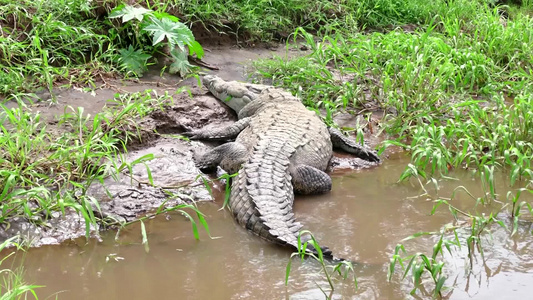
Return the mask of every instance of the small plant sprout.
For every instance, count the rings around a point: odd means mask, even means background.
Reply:
[[[335,288],[331,276],[335,273],[337,274],[346,280],[351,272],[352,275],[354,287],[357,291],[357,280],[352,262],[344,260],[337,262],[333,265],[329,264],[325,259],[321,248],[315,238],[310,231],[305,230],[298,233],[298,252],[292,253],[286,268],[285,279],[285,285],[288,285],[288,282],[292,265],[293,257],[299,256],[302,262],[307,257],[313,258],[313,259],[320,263],[321,268],[321,272],[327,280],[329,287],[329,292],[323,289],[319,284],[315,282],[317,286],[323,293],[327,299],[332,299]],[[302,243],[302,237],[305,237],[304,241]],[[315,249],[315,251],[309,250],[311,249]]]

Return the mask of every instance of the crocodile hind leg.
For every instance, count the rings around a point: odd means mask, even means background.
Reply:
[[[338,130],[330,127],[328,129],[330,133],[332,143],[334,148],[338,148],[347,152],[353,154],[362,159],[373,162],[380,162],[380,159],[376,152],[366,147],[359,144],[353,140],[349,138],[344,135]]]
[[[290,169],[290,170],[294,192],[300,194],[318,194],[327,192],[331,190],[332,182],[330,176],[324,172],[314,167],[307,165],[299,165]]]
[[[250,118],[243,118],[232,124],[224,127],[204,128],[187,132],[183,132],[182,135],[194,140],[204,139],[215,140],[228,140],[235,139],[239,134],[243,130],[248,126],[250,122]]]
[[[246,159],[248,151],[245,146],[237,142],[229,142],[211,149],[196,160],[197,167],[204,172],[211,172],[215,170],[218,165],[228,173],[232,174],[237,172]]]

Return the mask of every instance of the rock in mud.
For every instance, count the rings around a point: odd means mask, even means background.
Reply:
[[[34,247],[38,247],[44,245],[56,245],[68,240],[74,239],[85,235],[86,228],[84,218],[72,209],[68,208],[65,212],[65,216],[58,212],[54,212],[52,217],[44,224],[37,225],[29,222],[26,219],[20,218],[13,219],[6,230],[0,230],[0,242],[14,236],[17,236],[29,246]],[[98,232],[94,226],[90,226],[90,234],[91,238],[98,238]]]
[[[116,180],[111,177],[105,180],[103,186],[99,183],[91,186],[88,193],[100,201],[103,216],[115,218],[121,221],[133,221],[139,216],[162,207],[167,208],[194,201],[207,201],[213,199],[198,176],[201,174],[194,164],[192,147],[190,143],[182,140],[163,141],[151,147],[128,153],[128,161],[135,160],[147,155],[153,155],[153,159],[144,163],[135,165],[132,169],[132,173],[127,172],[120,174],[120,178]],[[148,168],[152,177],[153,185],[150,181],[148,174]]]
[[[236,118],[233,113],[213,98],[205,95],[204,91],[193,89],[193,99],[186,94],[174,95],[174,105],[154,112],[139,122],[141,129],[141,138],[128,145],[129,151],[125,156],[126,162],[132,162],[144,156],[152,158],[132,167],[131,172],[127,169],[116,176],[106,178],[103,185],[99,182],[93,183],[86,193],[98,201],[100,209],[94,206],[93,210],[96,216],[121,222],[129,222],[160,208],[169,208],[180,204],[213,200],[200,177],[201,172],[195,166],[193,157],[195,153],[205,151],[209,146],[176,138],[180,132],[188,129],[201,127],[208,123],[215,125],[228,123]],[[7,228],[0,228],[0,242],[17,235],[34,247],[59,243],[84,236],[86,232],[85,221],[82,216],[71,208],[63,214],[56,212],[44,224],[36,225],[23,218],[13,219]],[[99,228],[91,225],[90,234],[92,238],[98,238]]]

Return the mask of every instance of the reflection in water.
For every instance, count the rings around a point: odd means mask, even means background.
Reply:
[[[146,253],[141,243],[139,226],[131,226],[122,232],[117,243],[113,232],[106,233],[101,242],[81,240],[60,246],[49,246],[30,250],[25,257],[26,278],[32,283],[43,284],[48,287],[38,290],[41,299],[58,292],[60,299],[325,299],[317,285],[328,287],[319,273],[319,266],[312,261],[294,262],[288,288],[284,284],[285,270],[290,251],[262,241],[239,227],[227,211],[219,211],[221,200],[199,206],[206,215],[213,235],[221,238],[211,239],[202,233],[201,241],[194,241],[189,223],[176,213],[168,220],[162,217],[146,222],[149,238],[150,252]],[[337,289],[335,299],[406,299],[411,286],[397,278],[389,284],[386,277],[389,259],[394,248],[401,239],[420,231],[439,231],[442,226],[454,220],[446,208],[441,207],[434,216],[429,216],[433,203],[422,197],[413,197],[423,193],[420,188],[408,183],[395,184],[406,163],[405,159],[388,161],[378,168],[333,175],[333,192],[326,195],[296,198],[295,210],[299,220],[314,233],[321,243],[330,247],[336,255],[361,262],[357,269],[359,288],[356,292],[350,282],[335,279]],[[512,239],[505,230],[494,228],[492,238],[484,239],[485,251],[485,263],[478,257],[470,276],[464,276],[467,248],[446,257],[447,265],[448,285],[456,283],[450,299],[527,299],[533,289],[533,258],[531,225],[524,221],[519,232]],[[454,174],[460,181],[441,182],[440,196],[449,198],[457,185],[465,185],[475,196],[481,196],[480,184],[469,173]],[[431,238],[411,240],[405,244],[408,250],[430,253],[434,242]],[[474,208],[474,199],[461,195],[452,201],[459,208],[467,210]],[[503,184],[497,188],[500,193],[505,194],[506,188]]]

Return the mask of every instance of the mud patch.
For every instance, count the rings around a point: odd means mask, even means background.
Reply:
[[[190,91],[192,96],[191,98],[188,93],[182,93],[174,96],[175,104],[164,109],[154,111],[147,117],[128,128],[124,128],[124,131],[132,131],[137,130],[139,136],[128,143],[128,149],[133,150],[137,150],[154,146],[168,135],[177,134],[192,129],[201,127],[208,123],[214,123],[220,126],[227,124],[236,119],[235,114],[231,109],[221,104],[213,97],[204,94],[206,93],[199,88],[195,88]]]
[[[85,235],[86,230],[85,219],[73,209],[67,208],[64,215],[60,211],[53,212],[50,219],[44,224],[37,225],[24,218],[17,218],[12,220],[7,228],[0,230],[0,242],[14,236],[17,236],[29,246],[34,247],[38,247],[44,245],[50,245],[59,244],[65,241],[81,237]],[[98,231],[94,226],[90,226],[90,237],[99,239]]]

